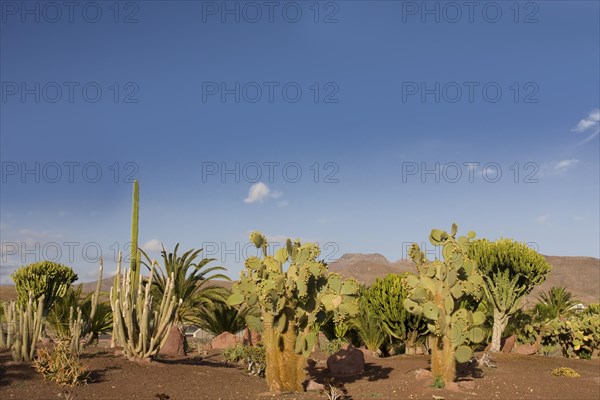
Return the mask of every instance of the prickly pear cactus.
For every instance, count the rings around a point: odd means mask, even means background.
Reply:
[[[253,232],[249,237],[256,247],[262,249],[263,257],[251,257],[245,260],[245,268],[240,275],[240,280],[233,285],[231,295],[228,299],[228,305],[237,305],[245,303],[249,306],[258,306],[260,310],[267,364],[266,379],[272,392],[291,391],[299,392],[303,390],[302,383],[305,377],[304,369],[306,361],[316,343],[319,327],[327,318],[332,317],[335,324],[341,324],[358,313],[358,299],[359,283],[352,279],[342,280],[340,276],[334,273],[329,273],[325,263],[317,259],[320,254],[318,244],[310,243],[301,244],[298,240],[294,244],[288,239],[285,247],[280,249],[272,256],[267,254],[267,240],[260,232]],[[284,270],[286,263],[288,268]]]
[[[418,246],[414,243],[408,254],[417,265],[418,275],[410,275],[405,279],[409,292],[408,298],[404,300],[404,307],[408,312],[426,317],[432,348],[432,372],[434,377],[440,377],[447,383],[455,379],[456,363],[463,363],[470,360],[473,354],[470,344],[480,343],[484,338],[484,332],[481,326],[485,320],[485,315],[479,311],[471,311],[474,307],[465,308],[464,305],[470,302],[477,302],[481,299],[483,280],[477,269],[475,262],[468,258],[469,240],[475,237],[475,233],[471,231],[467,235],[456,238],[457,226],[453,223],[451,233],[436,229],[432,230],[429,240],[435,246],[442,246],[443,261],[438,259],[429,262]]]

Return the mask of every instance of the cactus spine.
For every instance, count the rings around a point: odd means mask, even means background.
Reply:
[[[37,304],[34,304],[33,296],[30,294],[25,308],[21,305],[14,301],[3,304],[5,314],[7,322],[7,346],[12,349],[13,357],[15,361],[21,361],[30,362],[34,356],[37,341],[41,332],[43,322],[44,298],[44,294],[39,297]]]
[[[114,279],[114,285],[111,289],[110,300],[113,316],[113,332],[122,346],[124,355],[131,360],[150,360],[157,354],[167,338],[170,327],[174,319],[177,308],[181,301],[177,302],[176,298],[173,294],[173,275],[167,279],[167,288],[159,304],[159,310],[152,311],[153,299],[150,293],[154,271],[157,265],[156,260],[152,262],[149,278],[144,285],[140,274],[136,292],[132,288],[131,281],[135,273],[130,269],[126,270],[121,277],[121,266],[122,256],[119,252],[117,268],[117,274]]]
[[[266,375],[267,382],[272,392],[292,391],[297,392],[303,391],[302,383],[305,377],[304,366],[316,342],[319,326],[328,318],[332,316],[335,324],[341,324],[358,314],[358,297],[359,285],[357,281],[352,279],[342,280],[338,274],[328,273],[325,262],[316,260],[320,253],[318,245],[311,243],[300,244],[298,240],[294,244],[288,239],[285,247],[277,250],[274,256],[269,256],[267,250],[267,240],[260,232],[253,232],[249,237],[256,247],[262,249],[262,257],[249,257],[245,262],[245,268],[240,275],[240,280],[233,285],[231,295],[228,299],[228,305],[237,305],[245,303],[249,306],[257,305],[260,307],[267,366]],[[283,265],[289,263],[288,269],[284,272]]]
[[[427,320],[432,351],[432,372],[434,377],[440,377],[447,384],[455,379],[456,363],[463,363],[471,359],[473,352],[469,344],[482,342],[484,333],[480,326],[485,320],[485,315],[479,311],[474,312],[463,306],[472,302],[477,302],[481,299],[483,280],[477,270],[475,261],[468,258],[469,240],[476,236],[471,230],[467,235],[456,238],[457,226],[453,223],[451,233],[435,229],[431,231],[430,242],[435,246],[442,246],[443,261],[437,260],[429,262],[418,246],[414,243],[408,253],[417,266],[418,276],[410,275],[405,280],[409,290],[409,297],[403,301],[407,311],[422,316]]]

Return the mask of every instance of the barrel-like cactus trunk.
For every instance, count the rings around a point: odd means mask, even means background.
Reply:
[[[279,352],[280,362],[279,361],[281,379],[285,384],[284,391],[299,392],[303,392],[303,382],[305,378],[305,373],[304,369],[306,365],[306,358],[301,354],[296,353],[295,349],[298,336],[296,332],[292,327],[289,327],[281,336],[281,340],[283,345]],[[289,309],[285,311],[290,321],[294,316],[294,310]]]
[[[304,368],[306,364],[306,358],[294,351],[297,339],[297,335],[293,329],[289,329],[284,333],[279,333],[269,318],[265,318],[263,325],[263,343],[265,347],[267,368],[266,369],[266,378],[270,391],[279,393],[284,392],[299,392],[303,391],[303,383],[305,376]]]
[[[441,339],[442,343],[443,349],[442,348],[443,367],[441,375],[445,384],[449,383],[454,381],[456,376],[456,370],[455,349],[449,337],[445,336]]]
[[[279,351],[277,347],[277,334],[274,328],[272,316],[267,316],[263,322],[263,343],[265,348],[266,368],[265,375],[268,386],[272,392],[281,392],[282,386],[280,377],[279,356]]]

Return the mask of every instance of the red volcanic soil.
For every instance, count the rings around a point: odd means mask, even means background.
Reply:
[[[106,348],[87,348],[81,361],[92,370],[92,380],[88,385],[71,388],[64,388],[45,380],[27,364],[14,363],[8,352],[0,353],[0,399],[65,399],[67,394],[74,400],[93,399],[168,399],[172,400],[187,399],[294,399],[303,400],[324,399],[326,395],[316,392],[276,395],[269,394],[265,379],[246,375],[241,366],[224,363],[219,351],[212,351],[202,357],[192,354],[186,358],[145,363],[130,362]],[[579,360],[540,356],[527,356],[498,354],[494,358],[498,367],[494,369],[485,368],[460,378],[463,386],[454,391],[430,388],[431,380],[416,380],[415,371],[420,368],[428,369],[429,356],[397,356],[379,359],[366,355],[366,369],[364,373],[344,380],[350,399],[432,399],[434,395],[450,399],[598,399],[600,392],[600,360]],[[322,380],[327,374],[325,366],[326,354],[314,352],[313,356],[317,361],[316,380]],[[577,378],[557,377],[551,374],[552,369],[565,366],[575,369],[581,376]]]

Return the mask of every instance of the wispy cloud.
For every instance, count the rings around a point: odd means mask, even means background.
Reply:
[[[157,239],[151,239],[141,246],[144,251],[153,251],[157,252],[162,251],[162,243]]]
[[[275,190],[271,190],[267,185],[262,182],[257,183],[252,185],[249,190],[248,195],[244,200],[245,203],[262,203],[269,198],[278,199],[282,197],[283,193]],[[286,206],[288,204],[282,200],[280,203],[285,203]]]
[[[539,177],[553,176],[557,176],[565,174],[568,171],[573,169],[580,161],[579,159],[565,159],[559,161],[547,162],[540,165],[539,170]]]
[[[583,132],[592,131],[592,133],[580,142],[577,144],[580,145],[589,141],[593,139],[600,134],[600,109],[597,109],[589,112],[588,116],[580,120],[578,123],[571,131],[576,132]]]
[[[544,224],[545,224],[549,221],[550,217],[550,215],[541,215],[536,218],[536,222],[543,225]]]
[[[41,231],[25,228],[26,229],[21,229],[17,231],[17,234],[28,238],[44,238],[53,239],[60,238],[64,235],[61,234],[53,233],[46,231]]]
[[[554,164],[553,168],[556,172],[561,173],[575,166],[579,161],[578,159],[568,159],[566,160],[562,160]]]

